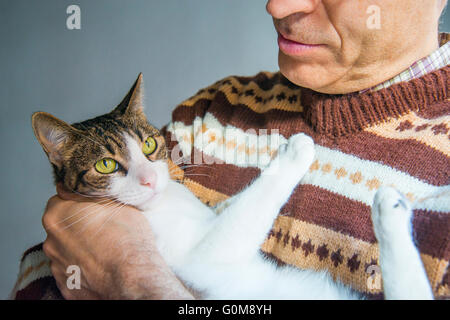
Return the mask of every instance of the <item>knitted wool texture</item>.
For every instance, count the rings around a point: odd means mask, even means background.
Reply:
[[[303,132],[312,137],[316,145],[316,158],[306,175],[282,209],[261,249],[266,256],[280,264],[288,264],[303,269],[328,270],[332,276],[371,298],[382,298],[382,288],[367,285],[371,266],[378,264],[378,248],[370,216],[371,206],[375,192],[382,185],[394,186],[414,203],[413,227],[415,239],[436,299],[450,296],[449,249],[450,222],[449,213],[450,134],[449,67],[447,66],[414,80],[399,83],[378,91],[341,95],[325,95],[301,88],[291,83],[279,73],[262,72],[252,77],[228,77],[202,90],[181,104],[173,111],[171,123],[163,129],[174,160],[178,154],[197,164],[200,158],[203,165],[177,170],[173,177],[183,183],[206,205],[215,206],[242,190],[260,174],[262,167],[256,159],[267,159],[276,152],[276,146],[260,143],[270,138],[285,143],[292,134]],[[39,244],[24,254],[18,281],[11,297],[18,299],[51,299],[60,297],[48,268],[48,261]],[[260,201],[271,201],[269,195]]]

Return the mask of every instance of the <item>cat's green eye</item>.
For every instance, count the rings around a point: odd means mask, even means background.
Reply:
[[[99,173],[106,174],[112,173],[118,170],[118,163],[114,160],[109,158],[105,158],[105,159],[100,160],[95,164],[95,168]]]
[[[153,153],[156,149],[157,145],[156,140],[152,137],[148,137],[144,143],[143,146],[142,150],[144,154],[148,156],[149,155]]]

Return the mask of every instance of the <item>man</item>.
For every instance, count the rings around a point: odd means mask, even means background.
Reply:
[[[444,34],[439,42],[438,29],[439,18],[446,5],[447,0],[408,0],[386,1],[364,0],[343,1],[329,0],[268,0],[267,11],[272,16],[278,35],[280,73],[261,73],[254,77],[229,77],[199,92],[176,108],[171,121],[164,131],[172,149],[179,146],[186,156],[199,151],[205,158],[218,157],[194,143],[199,136],[207,137],[209,145],[239,150],[239,146],[208,133],[233,127],[244,137],[248,128],[278,130],[283,140],[298,132],[305,132],[315,140],[317,156],[309,172],[283,209],[261,250],[271,258],[303,268],[325,269],[345,283],[370,297],[382,297],[381,288],[368,285],[370,267],[377,265],[378,253],[370,219],[370,206],[375,192],[382,185],[394,185],[416,203],[414,226],[416,239],[436,298],[449,296],[448,264],[450,256],[448,236],[448,199],[444,199],[449,182],[450,155],[449,140],[449,45]],[[160,299],[194,298],[169,269],[155,248],[151,227],[137,209],[129,207],[105,224],[108,212],[88,225],[81,237],[76,234],[84,225],[74,225],[70,228],[58,227],[58,222],[81,210],[100,210],[100,205],[85,201],[58,188],[58,195],[50,199],[42,222],[48,234],[42,249],[51,261],[51,271],[64,298],[71,299],[89,298]],[[214,205],[237,193],[260,173],[260,168],[229,163],[192,168],[189,173],[208,173],[211,178],[205,179],[200,175],[185,176],[182,180],[205,204]],[[41,292],[40,298],[54,297],[51,278],[45,273],[28,280],[24,270],[37,271],[47,261],[38,259],[39,246],[25,254],[20,278],[14,294],[16,298],[28,297],[37,291]],[[66,284],[68,265],[78,265],[81,270],[81,290],[70,290]],[[47,284],[39,286],[36,278],[47,279]],[[188,135],[177,134],[177,127]],[[95,233],[101,225],[104,231]]]

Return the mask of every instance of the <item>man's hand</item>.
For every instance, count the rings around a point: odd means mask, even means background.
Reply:
[[[43,225],[48,235],[43,246],[44,251],[51,261],[51,269],[61,292],[66,299],[192,299],[192,296],[170,270],[155,247],[155,243],[152,231],[147,220],[139,210],[108,199],[87,198],[70,193],[58,185],[57,190],[58,194],[49,199],[43,218]],[[66,283],[68,275],[66,271],[69,265],[77,265],[81,271],[81,289],[68,289]]]

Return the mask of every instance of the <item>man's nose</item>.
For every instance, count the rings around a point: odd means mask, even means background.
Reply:
[[[139,180],[140,178],[140,184],[154,189],[156,185],[157,178],[156,173],[152,170],[141,174]]]
[[[295,13],[309,13],[313,12],[321,0],[268,0],[266,7],[267,12],[275,19],[282,19],[286,17]]]

